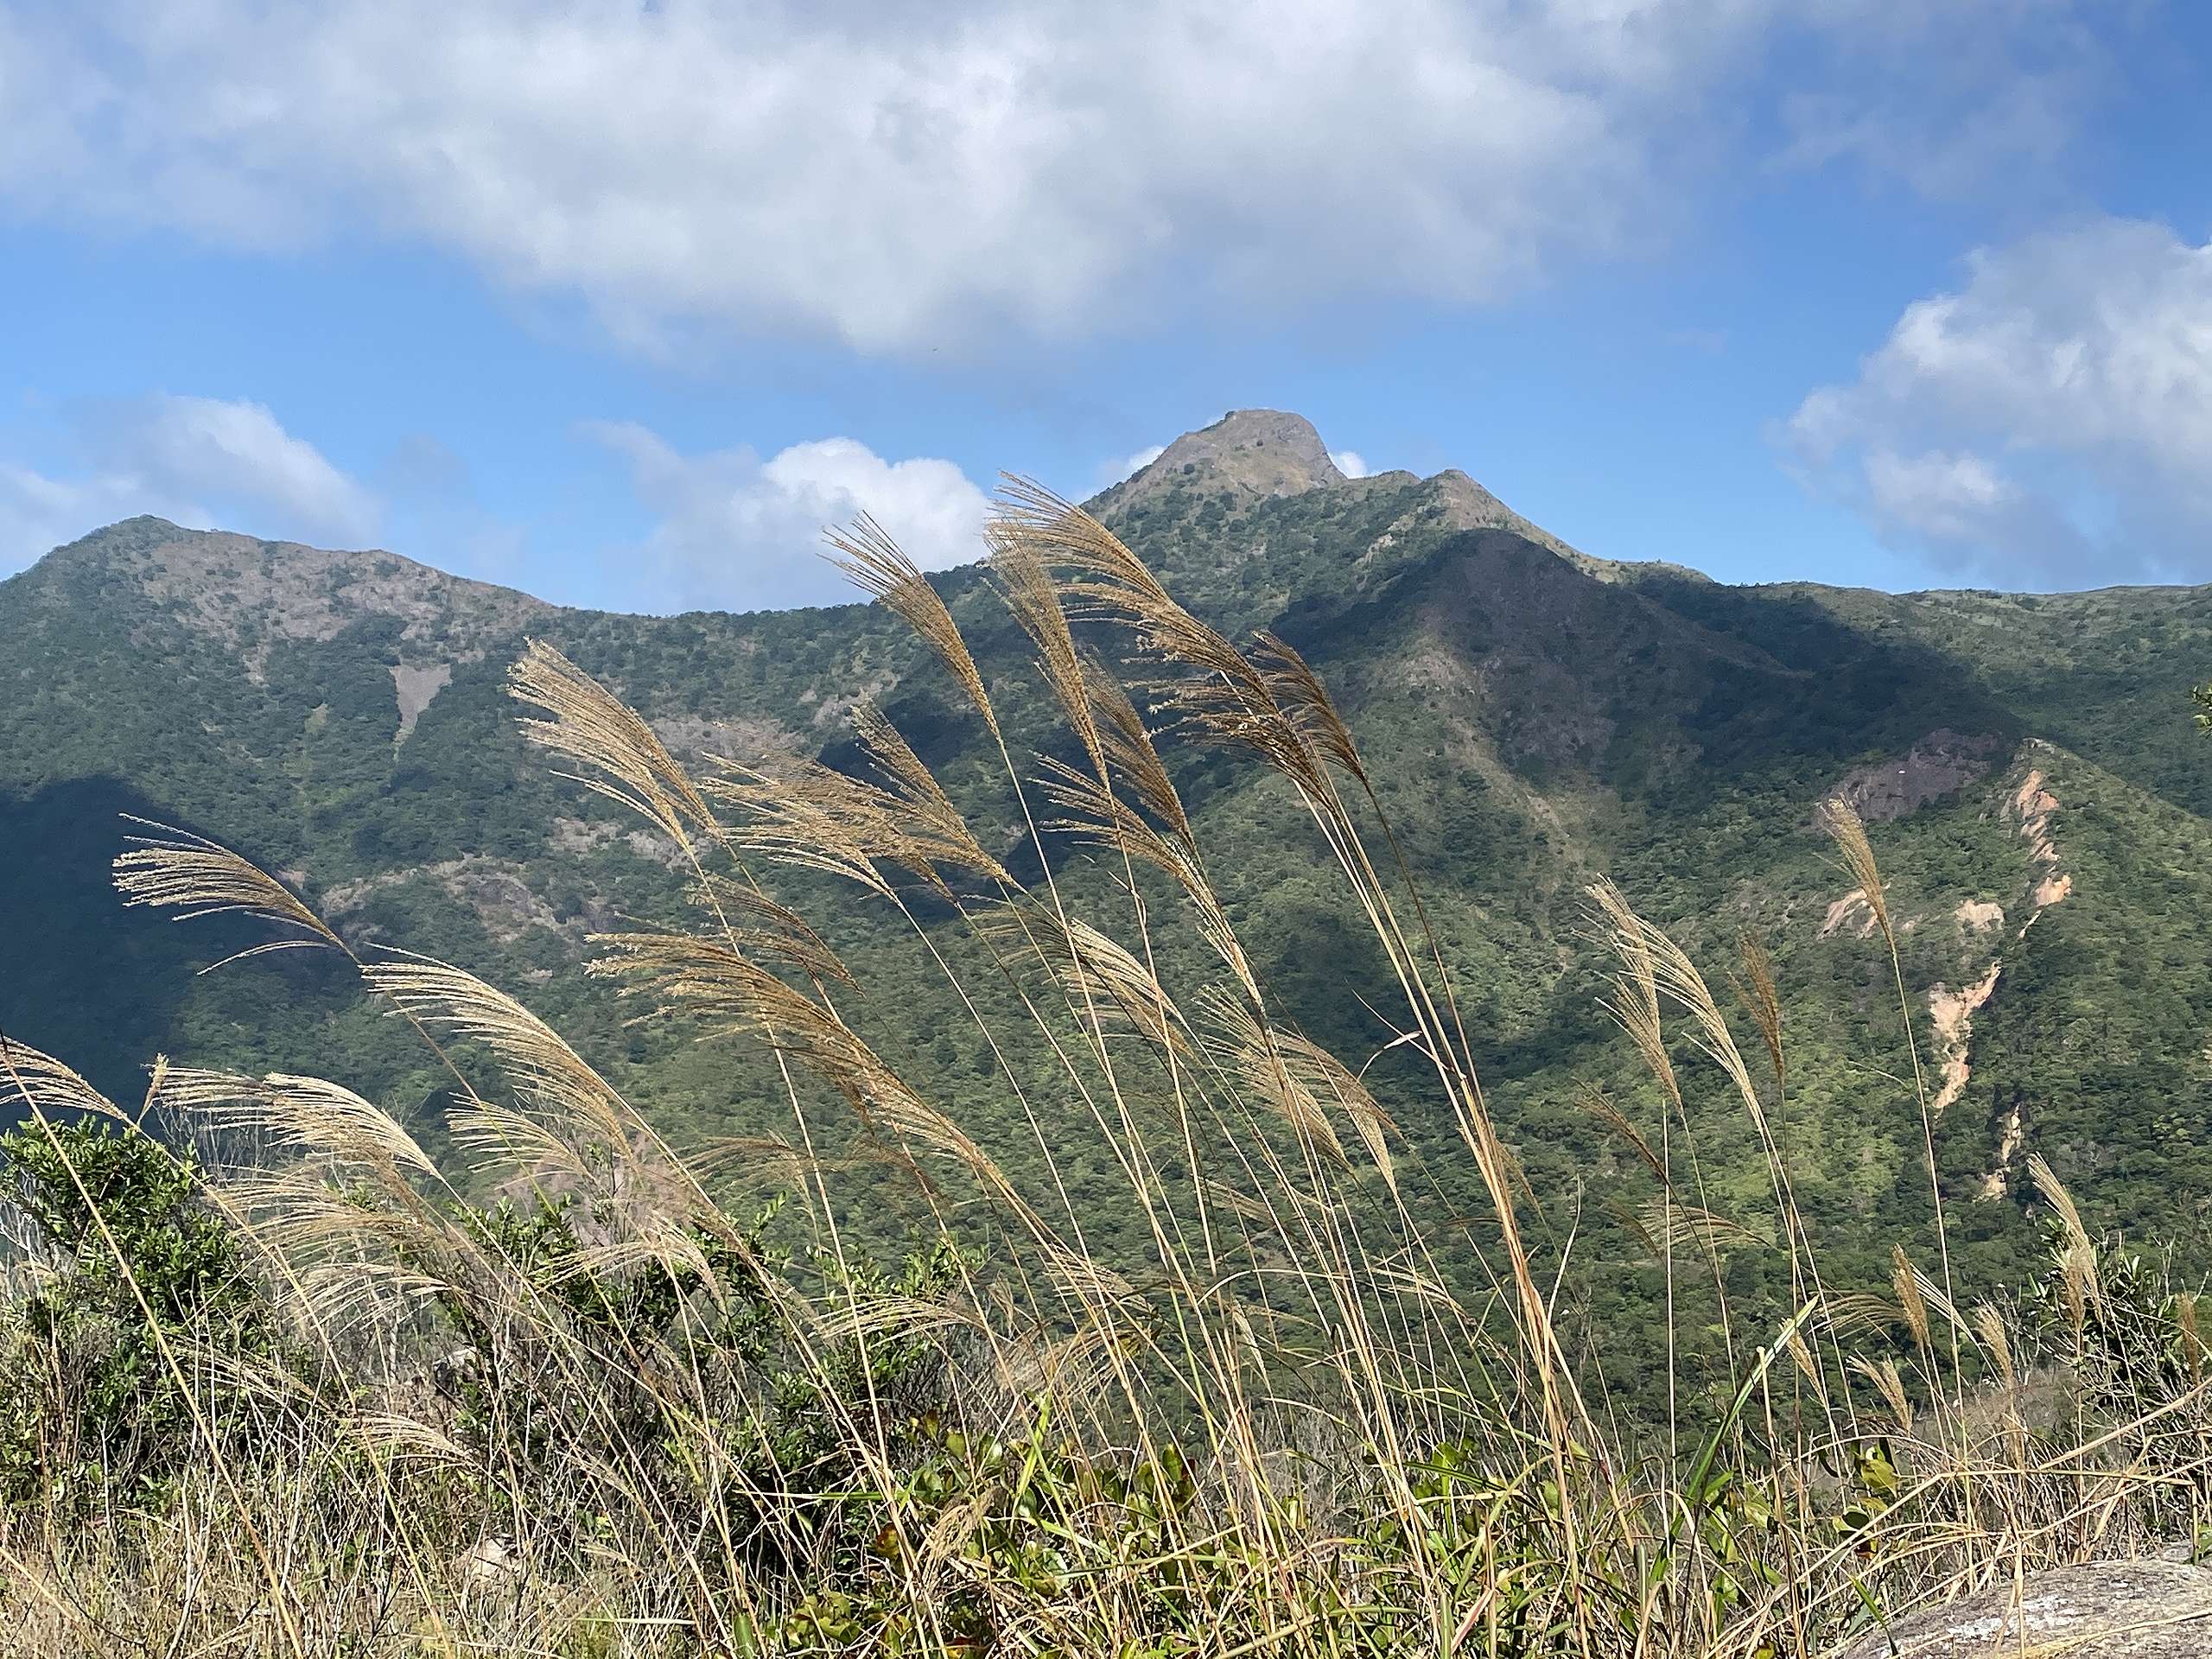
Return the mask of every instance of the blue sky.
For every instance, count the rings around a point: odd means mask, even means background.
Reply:
[[[814,552],[819,524],[869,508],[933,566],[971,556],[986,493],[1003,468],[1084,495],[1148,449],[1236,406],[1294,408],[1366,467],[1459,468],[1592,553],[1682,561],[1726,579],[2046,588],[2212,577],[2212,16],[2191,0],[1134,0],[1116,8],[995,0],[912,6],[330,0],[292,9],[252,0],[0,2],[0,574],[134,511],[329,544],[376,544],[565,601],[637,610],[790,604],[838,596]]]

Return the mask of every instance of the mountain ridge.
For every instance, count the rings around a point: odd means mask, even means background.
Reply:
[[[1092,504],[1187,605],[1236,638],[1274,627],[1313,660],[1353,726],[1460,987],[1462,1005],[1531,1179],[1564,1191],[1611,1154],[1578,1102],[1592,1080],[1630,1096],[1635,1072],[1594,1019],[1584,887],[1606,874],[1719,972],[1745,931],[1767,942],[1793,1007],[1792,1120],[1810,1210],[1878,1268],[1889,1229],[1926,1198],[1916,1118],[1885,1081],[1912,1073],[1878,1018],[1889,981],[1850,923],[1821,931],[1844,894],[1813,820],[1830,793],[1859,797],[1893,883],[1909,985],[1991,988],[1973,1010],[1915,1001],[1924,1050],[1965,1078],[1945,1106],[1937,1152],[1966,1208],[1958,1258],[1999,1274],[2022,1247],[2018,1172],[2035,1151],[2127,1225],[2187,1231],[2181,1200],[2211,1187],[2212,1122],[2212,950],[2197,938],[2212,828],[2186,687],[2212,645],[2212,589],[2107,589],[2079,596],[1897,595],[1799,583],[1734,588],[1671,566],[1589,560],[1456,472],[1345,479],[1303,435],[1266,454],[1268,423],[1230,422],[1225,461],[1141,472]],[[192,933],[117,907],[105,885],[121,811],[175,822],[236,845],[332,911],[344,937],[444,956],[519,991],[683,1136],[747,1130],[745,1077],[636,1027],[576,970],[589,934],[675,903],[669,850],[524,752],[502,676],[526,632],[547,638],[631,702],[681,756],[789,754],[852,767],[849,713],[861,695],[879,703],[1026,880],[1050,861],[1068,893],[1085,891],[1080,849],[1032,836],[994,790],[971,710],[881,607],[649,617],[557,607],[376,550],[340,554],[137,519],[81,539],[1,586],[0,938],[70,942],[58,970],[0,969],[0,1030],[75,1060],[119,1094],[156,1048],[187,1062],[341,1074],[409,1110],[436,1092],[382,1022],[306,963],[265,960],[202,980],[192,969],[252,938],[251,930]],[[1224,899],[1267,953],[1258,966],[1316,1039],[1389,1068],[1357,990],[1375,970],[1332,921],[1295,804],[1233,754],[1178,752],[1176,784],[1220,861]],[[1026,641],[972,566],[932,576],[975,649],[1017,756],[1065,752]],[[894,976],[896,1015],[967,1092],[982,1090],[950,1016]],[[1763,1178],[1743,1124],[1700,1105],[1718,1202]],[[2009,804],[2031,762],[2044,771],[2050,867]],[[887,937],[863,917],[840,945],[883,975]],[[2022,932],[2024,898],[2061,874],[2071,885]]]
[[[1183,477],[1194,487],[1246,496],[1288,497],[1317,490],[1413,486],[1433,493],[1454,528],[1505,530],[1547,549],[1599,581],[1615,583],[1668,577],[1719,586],[1707,574],[1674,562],[1609,559],[1584,552],[1522,515],[1459,467],[1423,476],[1398,469],[1351,477],[1338,468],[1313,423],[1290,410],[1234,409],[1209,426],[1185,432],[1137,472],[1089,498],[1083,505],[1104,518],[1118,518],[1157,499]],[[223,558],[303,563],[311,573],[365,586],[375,575],[419,588],[440,589],[512,609],[586,610],[512,586],[463,575],[383,547],[336,550],[217,528],[197,530],[143,513],[97,527],[52,549],[0,586],[44,572],[49,578],[85,563],[115,570],[124,558],[159,564],[158,554],[180,550],[211,569]],[[1974,588],[1916,589],[1898,593],[1786,578],[1732,586],[1747,592],[1880,594],[1904,601],[2087,601],[2120,596],[2212,594],[2212,584],[2126,584],[2046,594]],[[327,612],[309,610],[289,620],[328,623]]]

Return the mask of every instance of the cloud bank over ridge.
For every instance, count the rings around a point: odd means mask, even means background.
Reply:
[[[1667,234],[1720,157],[1787,169],[1847,164],[1927,192],[1966,190],[2012,162],[2051,163],[2098,92],[2102,54],[2075,0],[1965,0],[1938,9],[1894,0],[1235,0],[1081,8],[1052,0],[963,0],[942,7],[779,3],[347,0],[273,9],[248,0],[86,0],[0,14],[0,213],[47,222],[183,232],[221,248],[271,249],[378,238],[443,251],[519,290],[582,296],[619,336],[649,345],[683,325],[817,334],[869,353],[915,354],[999,334],[1071,339],[1189,308],[1243,315],[1366,294],[1463,305],[1511,296],[1558,260],[1631,251]]]

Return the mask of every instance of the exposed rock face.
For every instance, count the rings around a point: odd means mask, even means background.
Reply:
[[[41,564],[52,575],[73,569],[101,569],[126,579],[147,601],[170,607],[197,630],[235,644],[248,633],[296,640],[327,640],[364,615],[397,618],[408,640],[434,639],[465,652],[493,637],[504,639],[543,623],[555,608],[517,591],[461,578],[382,550],[337,551],[225,532],[187,530],[156,518],[143,517],[124,521],[57,550]]]
[[[2031,855],[2042,863],[2055,864],[2058,856],[2050,832],[2050,816],[2060,807],[2057,799],[2045,787],[2045,776],[2040,769],[2028,770],[2012,798],[2012,810],[2020,824],[2020,832],[2031,843]]]
[[[2059,869],[2060,853],[2051,829],[2051,817],[2061,804],[2046,785],[2045,774],[2039,769],[2030,769],[2008,800],[2012,815],[2018,821],[2020,836],[2029,843],[2030,857],[2037,870],[2031,896],[2035,912],[2067,899],[2073,889],[2073,876]]]
[[[1942,1084],[1930,1108],[1937,1117],[1961,1097],[1971,1079],[1969,1058],[1973,1016],[1989,1001],[2001,972],[2001,963],[1993,961],[1981,978],[1953,991],[1939,982],[1929,991],[1929,1013],[1937,1037]]]
[[[1992,735],[1966,734],[1937,728],[1916,741],[1902,759],[1854,770],[1838,783],[1828,797],[1847,801],[1864,822],[1875,823],[1894,820],[1954,793],[1988,772],[2002,741]]]
[[[1876,916],[1863,888],[1854,887],[1828,906],[1817,936],[1823,939],[1832,938],[1847,928],[1853,929],[1853,937],[1862,939],[1870,938],[1877,924]]]
[[[2009,1192],[2012,1166],[2024,1140],[2024,1108],[2017,1103],[2007,1112],[2000,1132],[1994,1166],[1984,1175],[1975,1195],[1980,1201],[1992,1202],[2005,1198]]]
[[[1586,575],[1605,582],[1618,582],[1632,580],[1637,567],[1586,556],[1516,512],[1463,471],[1454,468],[1441,473],[1427,481],[1443,505],[1447,523],[1460,530],[1501,529],[1522,535],[1569,562]]]
[[[391,667],[399,715],[399,724],[395,743],[404,743],[414,728],[418,718],[442,690],[451,683],[451,664],[440,663],[426,666],[396,664]]]
[[[649,723],[674,755],[690,761],[713,755],[752,763],[768,754],[804,753],[807,746],[798,734],[773,721],[763,719],[740,717],[715,720],[691,714],[660,717]]]
[[[1249,496],[1287,496],[1346,480],[1328,454],[1316,428],[1302,417],[1282,410],[1233,410],[1214,424],[1181,436],[1122,487],[1124,504],[1161,492],[1185,476],[1211,491],[1230,490]]]
[[[551,908],[530,888],[519,865],[476,855],[427,866],[387,872],[333,887],[321,897],[322,913],[342,926],[379,892],[418,880],[432,881],[451,899],[475,912],[488,934],[499,944],[512,944],[533,928],[557,929],[561,923]],[[377,937],[373,928],[353,927],[346,930],[352,937],[365,942]]]
[[[2018,1588],[2008,1581],[1988,1592],[1899,1620],[1886,1632],[1870,1632],[1841,1650],[1834,1659],[1989,1659],[2064,1655],[2066,1659],[2201,1659],[2212,1650],[2212,1569],[2161,1560],[2107,1562],[2037,1574]]]

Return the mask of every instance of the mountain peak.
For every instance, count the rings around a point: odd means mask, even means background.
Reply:
[[[58,606],[91,603],[95,592],[168,613],[196,631],[242,649],[256,640],[247,667],[253,677],[270,639],[327,640],[362,617],[397,618],[405,638],[431,634],[472,648],[483,639],[518,632],[553,608],[520,592],[458,576],[381,550],[331,550],[227,531],[193,530],[149,514],[115,523],[54,550],[17,580],[27,600],[36,594]]]
[[[1344,480],[1313,424],[1297,414],[1271,410],[1231,410],[1212,425],[1183,435],[1122,487],[1134,494],[1150,494],[1185,476],[1202,486],[1261,497],[1294,495]]]

